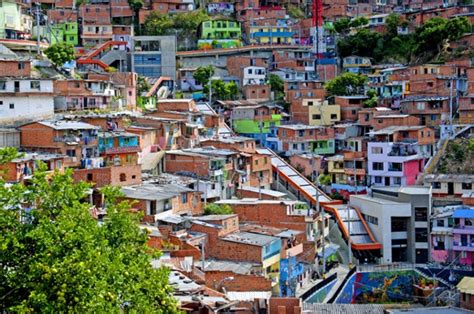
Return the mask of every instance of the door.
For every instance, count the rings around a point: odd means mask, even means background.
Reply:
[[[385,177],[385,186],[390,186],[390,177]]]
[[[19,81],[15,81],[14,84],[14,90],[15,92],[19,92],[20,90],[20,83]]]
[[[454,195],[454,183],[452,182],[448,182],[448,195]]]

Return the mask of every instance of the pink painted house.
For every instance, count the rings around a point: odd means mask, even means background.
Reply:
[[[454,261],[459,264],[473,266],[474,264],[474,207],[446,207],[443,212],[437,214],[432,218],[431,241],[431,257],[434,262],[450,262]]]
[[[427,127],[421,126],[392,126],[380,130],[371,132],[369,141],[367,146],[369,185],[380,186],[407,186],[416,184],[416,180],[423,172],[425,164],[430,157],[433,156],[435,139],[433,130]]]

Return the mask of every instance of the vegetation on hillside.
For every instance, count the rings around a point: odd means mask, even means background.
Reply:
[[[209,204],[204,208],[204,215],[222,215],[233,214],[233,210],[232,209],[229,205],[225,204],[226,205],[221,205],[213,203]]]
[[[458,138],[449,142],[444,155],[441,158],[438,165],[436,173],[447,174],[474,174],[474,139]]]
[[[92,217],[87,199],[90,187],[87,183],[73,184],[72,170],[67,170],[65,174],[55,173],[52,177],[48,176],[45,165],[40,162],[29,185],[8,185],[0,181],[0,266],[0,308],[7,312],[33,313],[38,312],[75,312],[116,313],[120,312],[159,313],[177,313],[177,305],[168,282],[168,270],[164,268],[154,269],[151,264],[152,257],[159,257],[159,253],[146,246],[148,236],[138,227],[139,216],[130,212],[128,203],[116,201],[119,191],[114,188],[104,188],[107,216],[101,224]],[[0,150],[0,161],[6,162],[15,156],[14,149]]]
[[[404,27],[408,25],[407,21],[402,21],[399,15],[392,14],[387,17],[386,23],[387,31],[383,34],[364,28],[359,29],[353,34],[347,35],[349,29],[353,27],[350,22],[343,20],[335,23],[335,30],[342,35],[337,44],[337,48],[341,57],[355,55],[371,58],[377,62],[393,61],[402,62],[426,62],[435,60],[443,52],[443,48],[451,41],[457,40],[465,33],[471,31],[471,25],[469,21],[466,17],[458,17],[450,19],[446,19],[437,17],[429,20],[421,26],[416,28],[414,32],[407,34],[400,34],[398,31],[400,27]]]

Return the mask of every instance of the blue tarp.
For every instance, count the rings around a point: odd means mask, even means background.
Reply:
[[[470,209],[456,209],[454,212],[452,217],[455,218],[474,218],[474,210]]]

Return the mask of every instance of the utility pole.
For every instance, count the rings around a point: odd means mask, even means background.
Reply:
[[[38,57],[41,53],[40,48],[40,11],[40,3],[38,2],[36,2],[36,9],[35,13],[36,17],[37,35],[37,51]]]
[[[209,79],[208,85],[209,91],[209,105],[212,109],[212,75]]]
[[[450,137],[452,136],[454,132],[453,131],[453,85],[454,79],[452,78],[450,78],[450,88],[449,107],[450,111],[449,118],[449,133]]]

